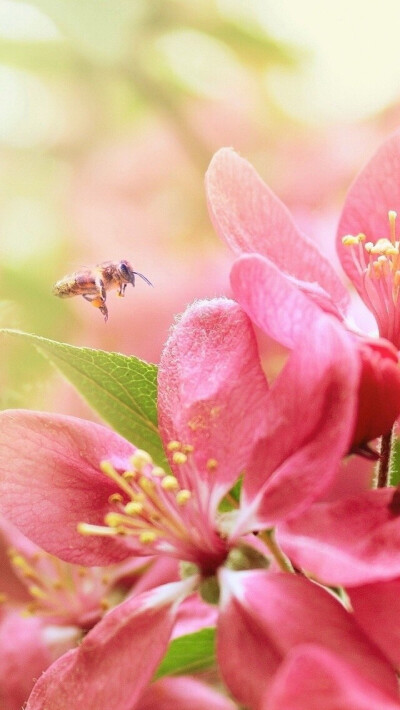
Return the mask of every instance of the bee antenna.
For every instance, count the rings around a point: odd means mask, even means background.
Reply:
[[[132,272],[133,274],[138,276],[142,278],[148,285],[153,287],[153,285],[147,277],[146,277],[142,274],[138,272]],[[133,280],[133,286],[134,284],[134,278]]]

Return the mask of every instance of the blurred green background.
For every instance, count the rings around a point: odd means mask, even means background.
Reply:
[[[353,176],[384,137],[400,123],[400,64],[397,59],[400,4],[391,0],[368,4],[356,1],[318,2],[314,0],[200,0],[34,0],[27,2],[0,0],[0,324],[76,344],[115,350],[157,362],[174,316],[195,298],[229,294],[229,266],[232,258],[214,234],[208,219],[203,186],[204,173],[214,151],[229,144],[250,160],[295,214],[296,220],[334,261],[333,237],[343,195]],[[87,415],[83,404],[38,355],[6,336],[1,337],[0,408],[19,405]],[[155,284],[151,290],[142,282],[121,301],[112,292],[108,299],[110,318],[106,326],[100,314],[81,298],[63,302],[50,295],[53,282],[82,266],[122,257],[129,260]],[[265,347],[266,368],[273,372],[277,351]]]

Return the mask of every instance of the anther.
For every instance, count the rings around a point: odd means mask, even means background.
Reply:
[[[139,541],[143,544],[150,544],[155,541],[157,536],[156,536],[155,532],[151,531],[145,531],[139,534]]]
[[[161,487],[165,490],[176,490],[179,486],[178,480],[173,476],[171,475],[167,475],[169,476],[164,477],[161,482]]]
[[[172,452],[173,451],[177,451],[181,449],[181,442],[175,440],[171,440],[167,445],[167,450]]]
[[[139,514],[143,512],[143,504],[139,502],[130,501],[124,508],[125,512],[129,515],[135,515]]]
[[[158,466],[154,466],[151,473],[152,473],[153,476],[158,477],[162,477],[166,475],[166,473],[164,469],[162,467]]]
[[[108,498],[108,502],[111,504],[115,503],[119,503],[123,502],[123,497],[121,494],[117,493],[112,493]]]
[[[130,481],[134,479],[136,475],[136,472],[134,471],[125,471],[122,475],[122,476],[125,480]]]
[[[182,506],[186,504],[190,499],[192,495],[190,491],[186,489],[181,489],[176,495],[176,500],[178,504],[178,505]]]
[[[137,471],[141,471],[145,466],[152,463],[152,459],[150,455],[145,450],[137,449],[135,453],[131,458],[132,464]]]
[[[211,458],[207,460],[206,466],[207,470],[211,472],[215,471],[218,465],[217,459]]]
[[[186,454],[191,453],[195,450],[194,449],[193,445],[189,444],[186,444],[182,446],[182,452]]]
[[[181,465],[187,462],[187,455],[184,453],[180,451],[175,451],[173,455],[172,459],[175,464]]]

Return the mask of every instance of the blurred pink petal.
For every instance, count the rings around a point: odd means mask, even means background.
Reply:
[[[348,663],[343,661],[339,654],[335,654],[320,646],[305,644],[297,647],[290,652],[278,672],[270,691],[266,695],[262,710],[332,710],[390,710],[399,710],[400,702],[393,695],[382,691],[377,683],[372,683]]]
[[[140,710],[189,710],[233,710],[238,706],[230,700],[200,681],[190,677],[169,677],[158,681],[148,687],[140,701]]]
[[[335,302],[342,311],[347,308],[349,298],[345,288],[336,274],[330,263],[319,251],[316,245],[298,231],[288,210],[261,179],[251,165],[230,149],[223,148],[216,153],[211,162],[206,177],[206,187],[210,216],[217,232],[236,253],[251,252],[262,254],[272,261],[286,274],[296,280],[300,288],[304,287],[311,292],[314,285],[319,285],[320,289],[319,295],[320,301],[328,311],[335,311]]]
[[[29,699],[26,710],[41,710],[45,707],[60,710],[79,710],[83,707],[91,707],[97,710],[134,710],[164,653],[168,643],[175,618],[176,606],[182,596],[190,590],[193,582],[188,581],[169,584],[125,601],[108,613],[86,636],[80,646],[61,657],[40,677]]]
[[[399,578],[386,581],[367,584],[357,587],[348,588],[348,594],[356,620],[364,631],[388,657],[395,667],[400,668],[400,576]]]
[[[22,618],[18,612],[0,611],[0,704],[1,710],[21,710],[36,680],[50,664],[52,660],[51,654],[45,642],[43,633],[44,625],[42,620],[37,618]]]
[[[398,689],[396,675],[389,663],[375,646],[362,632],[353,618],[333,595],[317,585],[299,576],[258,570],[246,572],[233,572],[223,568],[220,572],[221,590],[220,616],[218,624],[217,649],[219,663],[224,680],[237,699],[248,707],[259,708],[266,693],[272,685],[276,673],[289,652],[300,644],[316,643],[337,654],[368,682],[374,684],[390,697],[397,697]]]
[[[351,586],[393,579],[400,576],[400,517],[391,507],[395,488],[383,488],[365,492],[353,497],[341,499],[332,503],[316,503],[299,517],[277,526],[277,539],[282,548],[296,566],[305,570],[321,582],[331,585]]]

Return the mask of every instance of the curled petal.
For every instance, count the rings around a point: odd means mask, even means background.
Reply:
[[[0,413],[0,512],[19,528],[24,534],[45,550],[67,561],[87,565],[104,565],[123,559],[129,555],[129,549],[122,542],[103,537],[84,537],[77,532],[77,523],[84,522],[102,525],[104,516],[108,510],[108,496],[116,491],[116,486],[100,472],[99,463],[105,459],[127,464],[135,448],[121,437],[105,427],[73,417],[22,410],[10,410]]]
[[[390,695],[382,691],[378,684],[372,683],[337,655],[320,646],[312,645],[301,645],[290,652],[278,672],[270,692],[266,696],[262,710],[308,710],[355,710],[400,710],[400,701],[396,694]]]
[[[289,652],[300,644],[319,644],[338,655],[369,682],[375,684],[392,697],[398,693],[396,674],[386,659],[361,631],[351,614],[328,592],[310,581],[294,575],[262,571],[234,572],[224,569],[220,573],[221,593],[220,613],[217,635],[217,650],[219,663],[224,680],[236,698],[247,706],[259,708],[274,679],[276,673]]]
[[[357,496],[339,500],[333,503],[316,503],[299,517],[277,527],[277,538],[284,551],[295,564],[326,584],[352,586],[393,579],[400,576],[400,517],[391,507],[395,489],[388,488],[373,490],[361,493]]]
[[[127,600],[112,610],[87,635],[80,646],[61,657],[44,673],[36,684],[29,700],[26,710],[42,710],[47,707],[56,710],[79,710],[83,707],[90,707],[99,710],[134,710],[164,653],[169,640],[174,621],[177,605],[182,597],[193,588],[193,578],[184,582],[172,583]]]
[[[174,328],[162,355],[159,371],[159,422],[164,441],[176,440],[193,446],[194,467],[185,469],[192,488],[201,488],[200,497],[207,500],[211,494],[212,502],[211,507],[216,507],[224,494],[235,482],[248,460],[255,442],[261,435],[268,392],[268,386],[259,361],[257,346],[250,320],[236,303],[226,298],[197,302],[187,310]]]
[[[330,263],[319,251],[315,244],[298,231],[288,210],[261,179],[252,166],[230,149],[224,148],[215,153],[206,175],[206,188],[210,217],[218,234],[236,253],[253,252],[266,256],[283,272],[296,280],[299,287],[304,289],[313,299],[314,295],[321,306],[329,311],[336,311],[335,302],[344,311],[348,306],[348,295]]]
[[[266,258],[255,255],[246,255],[237,260],[232,269],[231,284],[236,298],[254,322],[269,335],[293,350],[286,364],[270,390],[266,410],[266,436],[256,447],[244,479],[243,500],[238,528],[242,532],[261,525],[271,525],[300,511],[325,490],[332,480],[342,457],[350,447],[355,426],[360,370],[360,359],[352,338],[337,320],[325,314],[284,277]]]

